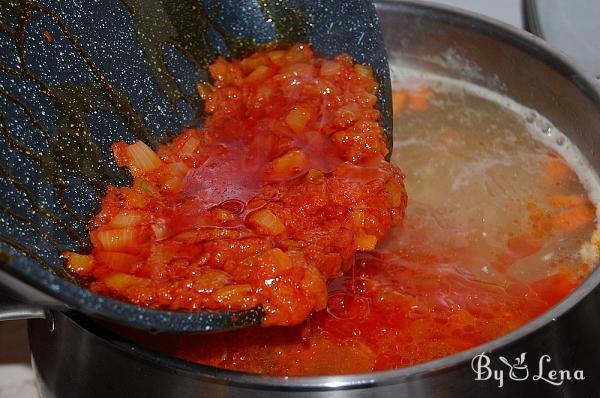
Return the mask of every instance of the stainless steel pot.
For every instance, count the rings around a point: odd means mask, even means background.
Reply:
[[[32,359],[41,395],[45,397],[185,397],[189,396],[274,397],[469,397],[492,396],[588,397],[600,395],[600,379],[596,377],[600,368],[600,270],[595,270],[576,291],[551,310],[510,334],[478,347],[442,359],[403,369],[365,374],[324,377],[271,377],[227,371],[181,361],[144,348],[123,339],[79,314],[54,312],[50,319],[29,321],[29,330]],[[544,115],[572,139],[595,168],[600,171],[600,96],[597,87],[564,57],[532,35],[479,16],[421,3],[381,1],[378,5],[390,58],[442,74],[479,84],[506,95]],[[501,388],[498,380],[476,380],[471,360],[484,351],[492,359],[489,368],[504,371],[504,382]],[[558,387],[542,379],[535,380],[541,358],[544,369],[543,377],[549,369],[575,371],[580,370],[585,379],[565,381]],[[503,356],[511,360],[525,351],[530,374],[526,381],[510,380],[508,369],[498,358]],[[543,362],[546,354],[552,362]]]

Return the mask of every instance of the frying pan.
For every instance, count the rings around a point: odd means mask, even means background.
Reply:
[[[28,322],[29,339],[39,394],[42,398],[166,397],[293,398],[489,398],[523,397],[574,398],[600,397],[600,304],[600,268],[596,267],[586,280],[566,298],[548,311],[508,334],[470,349],[432,361],[405,368],[367,373],[308,377],[274,376],[232,371],[189,362],[166,355],[115,334],[99,323],[78,313],[55,313],[54,323],[37,319]],[[403,65],[483,87],[535,110],[548,119],[577,146],[595,172],[600,170],[600,89],[577,65],[543,41],[526,32],[479,15],[421,1],[399,1],[381,0],[377,2],[390,62],[396,65]],[[558,386],[535,379],[543,356],[551,357],[551,363],[544,363],[544,373],[553,370],[584,371],[585,380],[569,380]],[[471,361],[483,352],[489,356],[491,370],[504,372],[505,384],[500,388],[496,379],[477,380]],[[514,359],[525,353],[530,376],[528,380],[511,380],[509,370],[500,358]]]
[[[121,186],[130,182],[129,174],[117,168],[109,147],[114,141],[140,139],[155,147],[188,126],[202,124],[203,103],[195,91],[195,84],[208,78],[207,68],[217,55],[233,58],[240,57],[268,43],[310,42],[320,56],[331,56],[344,52],[350,54],[357,62],[372,65],[379,83],[379,106],[391,149],[390,82],[385,50],[374,7],[369,0],[289,0],[283,1],[243,0],[80,0],[4,0],[0,9],[0,282],[9,293],[27,304],[5,304],[4,318],[42,316],[40,308],[78,311],[87,315],[150,331],[197,332],[239,327],[261,321],[261,308],[238,312],[175,312],[140,307],[92,293],[64,269],[59,255],[63,250],[80,251],[89,248],[87,222],[98,209],[100,200],[108,184]]]

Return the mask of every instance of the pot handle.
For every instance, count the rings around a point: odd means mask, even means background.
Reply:
[[[25,319],[46,318],[46,314],[45,309],[39,306],[29,304],[18,301],[1,293],[0,294],[0,321],[20,320]]]
[[[66,309],[65,305],[54,298],[36,289],[20,280],[8,273],[0,267],[0,321],[19,320],[23,319],[48,318],[49,309],[57,309],[62,310]]]

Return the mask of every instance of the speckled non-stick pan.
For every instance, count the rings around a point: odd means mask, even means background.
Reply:
[[[97,209],[107,184],[122,185],[130,183],[128,173],[117,168],[110,150],[111,142],[139,139],[155,147],[187,126],[202,122],[203,105],[195,89],[196,83],[207,79],[207,66],[218,56],[239,57],[269,43],[310,42],[321,57],[346,52],[359,62],[373,65],[380,84],[379,105],[389,138],[391,130],[388,65],[375,9],[369,0],[59,0],[3,0],[0,4],[0,283],[23,299],[48,307],[70,309],[142,329],[162,331],[196,331],[237,327],[261,319],[260,308],[240,313],[214,312],[193,313],[161,311],[134,306],[92,293],[64,270],[59,254],[65,250],[84,250],[88,245],[87,222]]]

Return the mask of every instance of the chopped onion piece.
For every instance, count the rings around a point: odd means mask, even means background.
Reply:
[[[268,252],[274,260],[276,263],[278,267],[277,267],[279,271],[283,271],[290,268],[292,264],[291,260],[287,254],[280,249],[279,248],[275,248],[273,249],[272,249]]]
[[[340,73],[341,69],[341,66],[339,62],[325,60],[322,64],[319,72],[321,76],[326,77],[336,76]]]
[[[133,144],[128,146],[127,151],[131,164],[131,171],[145,173],[156,169],[162,165],[163,163],[156,153],[142,141],[137,141]]]
[[[122,273],[115,273],[101,279],[110,289],[117,290],[123,290],[132,287],[141,287],[147,285],[150,281],[147,279],[134,276]]]
[[[291,110],[288,114],[285,119],[286,124],[296,133],[301,133],[310,119],[311,115],[309,111],[301,107],[296,107]]]
[[[96,237],[104,250],[111,251],[123,251],[133,244],[136,234],[136,230],[133,228],[118,228],[114,229],[110,229],[98,231],[96,233]]]
[[[190,137],[181,148],[180,153],[181,155],[185,157],[187,156],[191,156],[200,143],[200,142],[201,141],[194,137]]]
[[[248,82],[255,83],[259,83],[265,80],[273,74],[273,71],[269,67],[264,65],[260,65],[255,69],[247,76],[246,81]]]
[[[277,65],[281,65],[284,60],[285,55],[285,51],[281,50],[275,50],[268,52],[267,55],[271,61]]]
[[[155,220],[151,227],[157,240],[161,240],[165,239],[168,235],[166,221],[165,219],[160,218]]]
[[[305,171],[308,162],[303,151],[299,150],[295,150],[287,153],[271,162],[271,172],[269,176],[272,179],[285,179],[295,177],[301,174]]]
[[[142,178],[139,178],[139,177],[134,179],[133,186],[134,189],[139,192],[143,192],[153,194],[157,193],[157,191],[155,187],[148,181]]]
[[[182,182],[186,175],[189,170],[188,166],[182,162],[176,162],[168,165],[168,173],[165,178],[162,182],[164,190],[165,189],[168,191],[176,191],[180,187]]]
[[[277,235],[285,230],[285,226],[281,221],[271,210],[267,209],[261,209],[250,214],[248,221],[253,226],[265,233],[272,235]]]
[[[360,78],[368,78],[372,77],[372,69],[371,67],[366,65],[357,64],[353,66],[357,74]]]
[[[238,285],[229,285],[221,288],[214,292],[212,295],[215,301],[231,306],[233,305],[237,307],[246,308],[251,308],[257,304],[257,299],[252,290],[252,286],[248,284],[242,284]]]
[[[140,259],[133,255],[125,253],[114,252],[104,251],[100,251],[95,254],[98,261],[108,267],[115,271],[127,273],[131,273],[135,271],[136,268],[139,264]]]
[[[67,268],[72,272],[78,274],[82,276],[88,275],[91,273],[94,263],[94,258],[90,255],[84,255],[72,252],[66,252],[62,254],[67,260]]]
[[[115,228],[124,228],[134,226],[139,224],[143,219],[143,215],[136,211],[123,211],[114,216],[110,223],[111,226]]]

